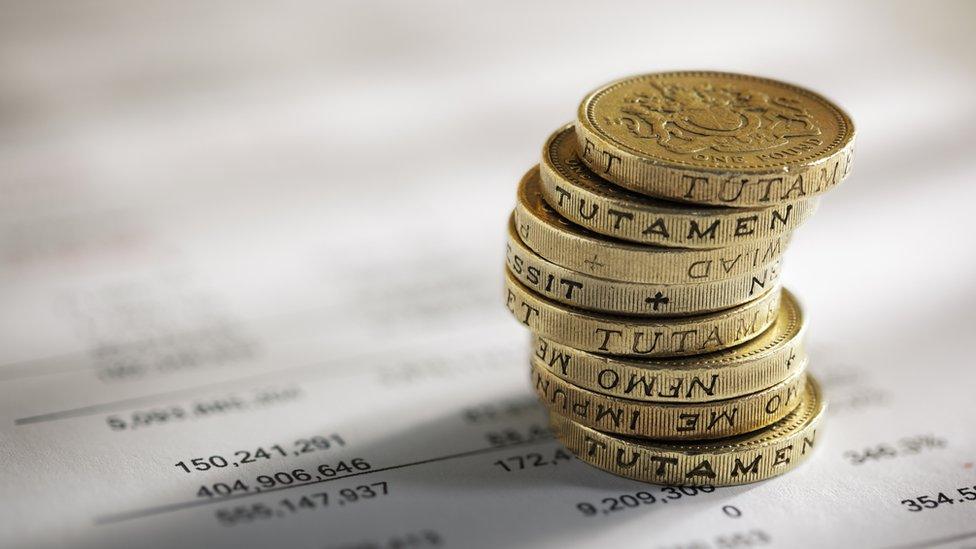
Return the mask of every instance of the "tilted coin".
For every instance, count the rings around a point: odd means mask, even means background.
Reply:
[[[533,362],[570,383],[595,392],[632,400],[670,402],[704,402],[732,398],[756,392],[781,382],[793,374],[807,359],[803,341],[805,323],[799,306],[792,294],[783,289],[779,312],[772,326],[755,338],[738,346],[704,355],[669,359],[639,360],[619,359],[584,351],[546,339],[536,333],[532,345]]]
[[[841,182],[850,171],[855,131],[850,117],[823,96],[793,85],[759,77],[717,72],[672,72],[633,76],[606,85],[588,94],[579,105],[576,127],[581,159],[598,175],[642,194],[693,203],[735,206],[765,205],[803,200],[825,192]]]
[[[783,290],[779,308],[771,327],[746,343],[724,350],[697,356],[667,359],[637,360],[620,359],[589,352],[547,339],[539,333],[534,337],[533,360],[568,382],[596,392],[627,399],[650,401],[676,401],[699,402],[731,398],[758,391],[780,382],[791,375],[806,358],[803,340],[805,324],[799,304],[790,292]]]
[[[599,277],[628,282],[674,284],[723,279],[742,275],[774,261],[785,251],[790,237],[783,235],[751,243],[705,250],[670,248],[630,243],[600,235],[569,222],[549,206],[542,197],[539,170],[537,165],[525,175],[519,185],[518,200],[514,215],[518,234],[526,245],[544,259],[567,268]]]
[[[534,364],[532,370],[533,387],[540,399],[550,412],[559,414],[577,423],[604,432],[636,437],[663,440],[700,440],[720,438],[746,433],[768,426],[783,418],[799,404],[806,378],[803,364],[793,375],[777,385],[756,393],[731,399],[701,403],[654,403],[615,398],[577,387],[554,375],[544,368]]]
[[[606,434],[574,422],[556,413],[550,413],[550,424],[558,439],[582,461],[608,472],[640,481],[668,485],[699,485],[730,486],[760,481],[788,472],[808,459],[822,430],[822,423],[827,409],[817,381],[809,376],[800,403],[788,416],[766,428],[752,433],[710,442],[654,442]]]
[[[816,198],[763,207],[735,208],[678,204],[637,194],[612,184],[593,173],[577,156],[578,146],[573,125],[568,125],[553,133],[544,146],[540,165],[541,191],[546,203],[568,220],[603,235],[644,244],[689,248],[714,248],[765,239],[791,232],[802,224],[816,209]]]
[[[578,349],[621,356],[666,357],[696,355],[725,349],[751,340],[766,330],[777,317],[781,293],[778,286],[750,302],[730,309],[699,315],[668,318],[647,318],[616,316],[590,312],[561,305],[538,296],[519,283],[512,273],[506,271],[506,305],[516,319],[538,335]]]
[[[571,270],[547,261],[526,246],[518,237],[513,218],[509,224],[506,258],[507,269],[524,285],[538,293],[561,303],[588,310],[616,314],[638,316],[678,316],[703,313],[730,308],[750,301],[773,287],[779,277],[781,262],[779,258],[744,275],[719,280],[677,284],[656,284],[623,282],[606,279]]]

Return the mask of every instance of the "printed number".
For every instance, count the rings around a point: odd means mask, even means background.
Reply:
[[[232,484],[224,483],[216,483],[210,486],[205,485],[201,486],[197,493],[197,497],[204,497],[211,498],[215,496],[223,497],[239,491],[242,492],[248,492],[248,487],[242,480],[238,480]]]
[[[335,465],[323,464],[318,467],[318,473],[325,477],[333,477],[343,473],[351,473],[355,471],[363,471],[371,469],[371,465],[363,458],[354,458],[347,462],[341,461]]]
[[[741,518],[742,514],[741,510],[734,506],[730,505],[726,505],[722,507],[722,512],[728,516],[728,517],[733,518]]]
[[[900,503],[907,506],[910,512],[918,512],[924,510],[916,501],[909,499],[903,500]]]
[[[195,458],[191,460],[189,466],[183,461],[178,462],[173,466],[180,468],[187,473],[191,473],[191,467],[198,471],[205,471],[214,468],[221,468],[226,467],[230,464],[223,456],[215,455],[208,458]]]
[[[974,491],[974,487],[965,487],[963,488],[958,488],[957,491],[965,500],[971,501],[976,500],[976,491]]]

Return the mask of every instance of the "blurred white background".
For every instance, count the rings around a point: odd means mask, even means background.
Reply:
[[[858,128],[856,176],[823,201],[819,214],[796,241],[788,270],[802,293],[826,286],[846,303],[855,296],[894,319],[908,311],[936,313],[944,303],[910,298],[914,286],[953,287],[973,270],[972,229],[961,206],[973,198],[970,130],[976,120],[974,34],[975,8],[968,2],[669,3],[629,2],[490,3],[236,2],[4,2],[0,23],[0,200],[2,276],[13,281],[69,249],[99,249],[121,238],[149,237],[147,218],[184,231],[183,239],[215,241],[222,254],[275,238],[282,247],[297,232],[358,247],[395,243],[393,254],[423,247],[445,250],[497,248],[518,177],[532,164],[548,132],[570,119],[581,95],[605,81],[636,72],[697,68],[748,72],[794,82],[831,96],[852,114]],[[951,302],[973,304],[971,291]]]

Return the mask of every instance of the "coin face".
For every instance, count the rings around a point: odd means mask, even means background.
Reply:
[[[639,192],[708,204],[750,205],[802,199],[826,190],[845,176],[855,132],[852,121],[840,108],[814,92],[773,80],[730,73],[708,72],[676,72],[641,75],[611,83],[589,94],[580,105],[577,124],[582,158],[598,174]],[[706,181],[711,173],[735,180],[740,176],[767,174],[783,176],[781,181],[746,181],[753,189],[744,193],[743,183],[712,189],[688,189],[697,176],[704,188],[717,182]],[[798,184],[793,177],[800,175],[806,178]],[[730,196],[719,197],[719,190]],[[658,187],[667,183],[672,189]]]
[[[720,169],[732,166],[741,169],[777,167],[785,162],[804,162],[828,155],[852,138],[850,121],[845,114],[827,100],[809,91],[777,81],[728,73],[704,72],[678,72],[639,76],[614,83],[593,93],[583,104],[584,121],[619,146],[646,157],[673,163]]]

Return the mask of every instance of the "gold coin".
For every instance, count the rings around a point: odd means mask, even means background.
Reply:
[[[506,271],[506,304],[513,316],[535,333],[552,340],[578,349],[622,356],[662,357],[696,355],[725,349],[753,339],[768,328],[777,317],[781,293],[778,286],[752,301],[730,309],[701,315],[666,318],[647,318],[616,316],[594,313],[561,305],[538,296],[520,284],[511,272]]]
[[[668,485],[698,485],[731,486],[764,480],[790,471],[808,459],[816,443],[826,411],[826,404],[817,381],[808,375],[801,402],[790,414],[767,428],[747,434],[711,442],[661,443],[605,434],[569,420],[558,414],[550,413],[551,427],[561,442],[582,461],[611,473],[640,481]]]
[[[674,284],[724,279],[747,274],[778,259],[788,245],[788,236],[784,235],[752,243],[706,250],[691,250],[634,244],[608,238],[571,223],[557,214],[543,199],[538,165],[525,175],[519,185],[518,202],[514,213],[518,234],[526,245],[544,259],[570,269],[599,277],[628,282]]]
[[[695,203],[740,206],[767,205],[801,200],[826,192],[845,178],[850,170],[855,132],[850,116],[822,96],[799,87],[769,79],[721,72],[672,72],[634,76],[605,85],[586,96],[579,106],[576,128],[583,161],[600,176],[635,191],[652,196]]]
[[[656,403],[636,401],[611,397],[577,387],[552,374],[543,367],[533,364],[532,375],[535,392],[550,412],[559,414],[577,423],[600,431],[633,437],[663,440],[700,440],[720,438],[746,433],[768,426],[783,418],[799,404],[805,381],[805,364],[800,366],[794,374],[779,384],[759,392],[732,399],[702,403]]]
[[[816,198],[758,208],[730,208],[683,205],[652,198],[625,190],[597,176],[580,161],[577,155],[579,149],[573,126],[567,125],[551,135],[544,147],[540,166],[541,192],[547,204],[568,220],[600,234],[636,243],[685,248],[714,248],[765,239],[791,232],[813,214],[817,202]]]
[[[704,402],[733,398],[759,391],[783,381],[795,372],[807,359],[803,341],[805,323],[799,306],[792,294],[783,290],[778,314],[771,328],[742,345],[704,355],[679,358],[636,361],[617,359],[587,352],[548,340],[537,334],[533,341],[533,362],[568,382],[586,389],[611,396],[633,400],[668,402]]]
[[[744,275],[721,280],[680,284],[647,284],[614,281],[574,271],[547,261],[525,246],[518,235],[512,218],[509,224],[506,258],[507,269],[523,284],[537,293],[564,304],[592,311],[635,316],[678,316],[703,313],[730,308],[754,299],[774,286],[780,273],[781,258]]]

